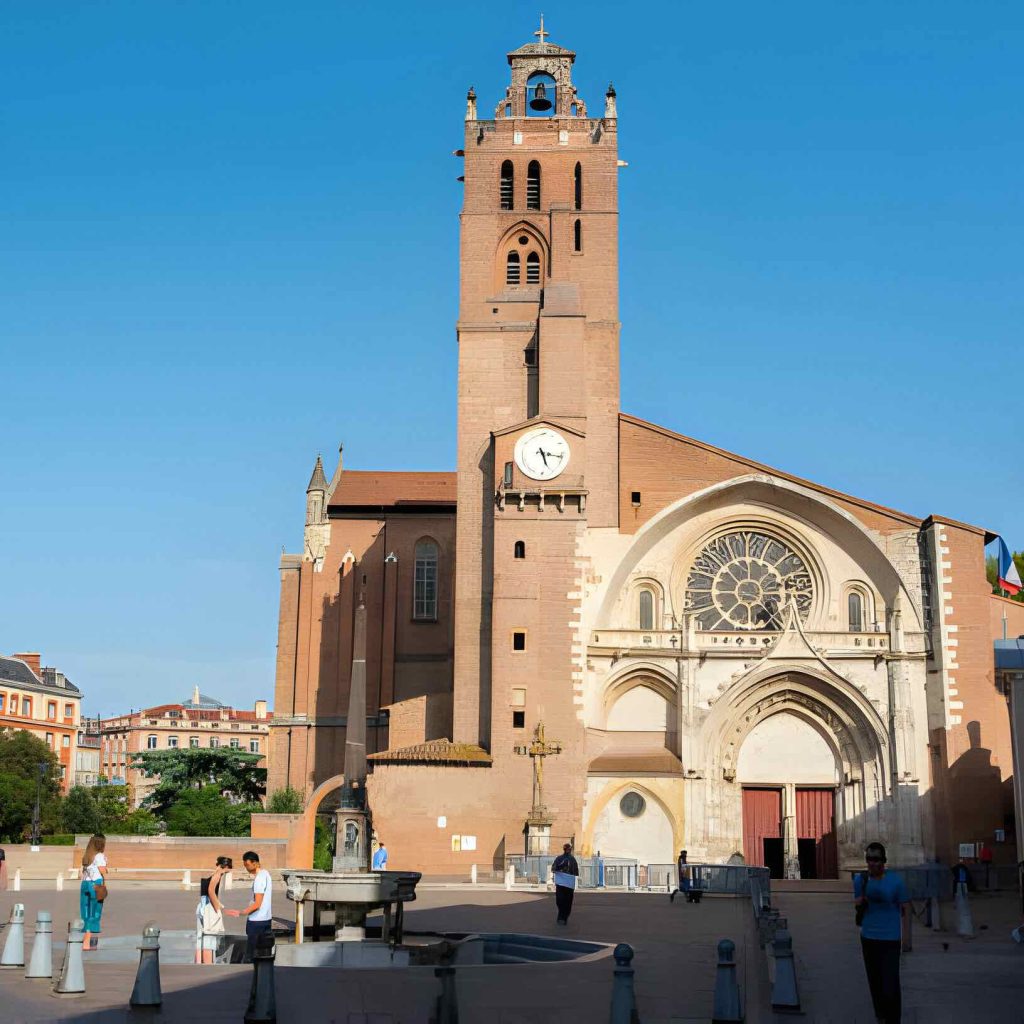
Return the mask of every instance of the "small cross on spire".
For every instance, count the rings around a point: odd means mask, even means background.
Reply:
[[[539,37],[541,45],[545,43],[545,37],[551,34],[545,31],[544,26],[544,17],[542,12],[540,18],[540,26],[539,30],[534,32],[534,35]]]

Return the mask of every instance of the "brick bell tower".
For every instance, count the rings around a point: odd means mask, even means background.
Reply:
[[[586,643],[580,634],[579,605],[584,580],[578,545],[588,528],[617,529],[619,375],[617,153],[616,93],[609,85],[602,117],[591,117],[571,78],[575,53],[547,41],[542,22],[539,39],[507,54],[512,79],[491,120],[479,118],[474,90],[466,97],[464,199],[461,220],[458,415],[458,498],[453,739],[486,748],[509,781],[509,804],[529,806],[530,766],[513,748],[529,741],[540,722],[564,752],[549,762],[544,801],[552,806],[553,836],[571,834],[581,818],[583,729],[578,717]]]

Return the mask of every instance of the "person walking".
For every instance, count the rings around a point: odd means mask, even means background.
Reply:
[[[555,859],[552,865],[553,878],[555,885],[555,898],[558,915],[557,923],[561,925],[567,925],[572,909],[574,894],[579,874],[579,866],[577,860],[572,855],[572,847],[569,842],[563,845],[563,853]]]
[[[372,859],[372,870],[379,871],[387,870],[388,856],[388,851],[382,839],[374,853]]]
[[[251,962],[256,936],[270,931],[272,926],[272,881],[269,872],[261,867],[258,852],[250,850],[243,854],[243,865],[253,879],[250,904],[242,910],[224,910],[224,914],[233,917],[247,916],[246,927],[247,944],[246,949],[247,957]]]
[[[883,1024],[899,1024],[901,1017],[901,996],[900,963],[903,933],[909,896],[904,880],[899,873],[886,870],[886,850],[881,843],[875,842],[868,845],[865,852],[867,871],[854,876],[854,891],[857,922],[860,926],[862,953],[876,1019]]]
[[[691,892],[690,869],[687,863],[687,850],[681,850],[677,862],[677,888],[670,893],[670,902],[674,902],[675,894],[680,893],[685,894],[688,902],[692,902],[691,897]]]
[[[195,964],[213,964],[218,947],[220,938],[225,932],[223,920],[223,906],[219,897],[219,887],[224,875],[233,868],[232,858],[221,856],[216,859],[215,869],[211,875],[200,880],[200,897],[196,910],[196,941]]]
[[[103,905],[107,895],[106,878],[108,868],[105,853],[105,835],[97,833],[90,838],[82,859],[82,879],[80,887],[80,916],[84,923],[82,952],[95,950],[98,945],[98,937],[101,931],[101,920]]]

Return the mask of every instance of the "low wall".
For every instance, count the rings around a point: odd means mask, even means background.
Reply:
[[[270,870],[298,866],[288,861],[288,841],[280,838],[216,837],[114,836],[107,835],[105,852],[110,868],[115,870],[155,868],[181,870],[212,869],[219,855],[233,858],[236,873],[242,870],[242,854],[248,850],[255,850],[260,856],[261,865]],[[89,836],[78,836],[74,848],[67,848],[73,855],[73,863],[67,866],[80,867]]]
[[[271,842],[284,842],[287,848],[285,854],[286,866],[297,868],[312,868],[314,838],[312,825],[307,814],[281,814],[262,813],[252,815],[250,828],[253,847],[259,850],[259,844]]]
[[[74,866],[73,859],[75,848],[71,846],[41,846],[38,852],[32,853],[30,844],[12,844],[0,843],[5,853],[10,883],[16,870],[21,870],[24,878],[54,878],[58,872],[65,872]]]

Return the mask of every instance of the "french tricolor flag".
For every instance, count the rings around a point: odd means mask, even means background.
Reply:
[[[1012,596],[1018,594],[1023,588],[1021,577],[1004,540],[999,536],[998,541],[999,550],[998,557],[998,586]]]

